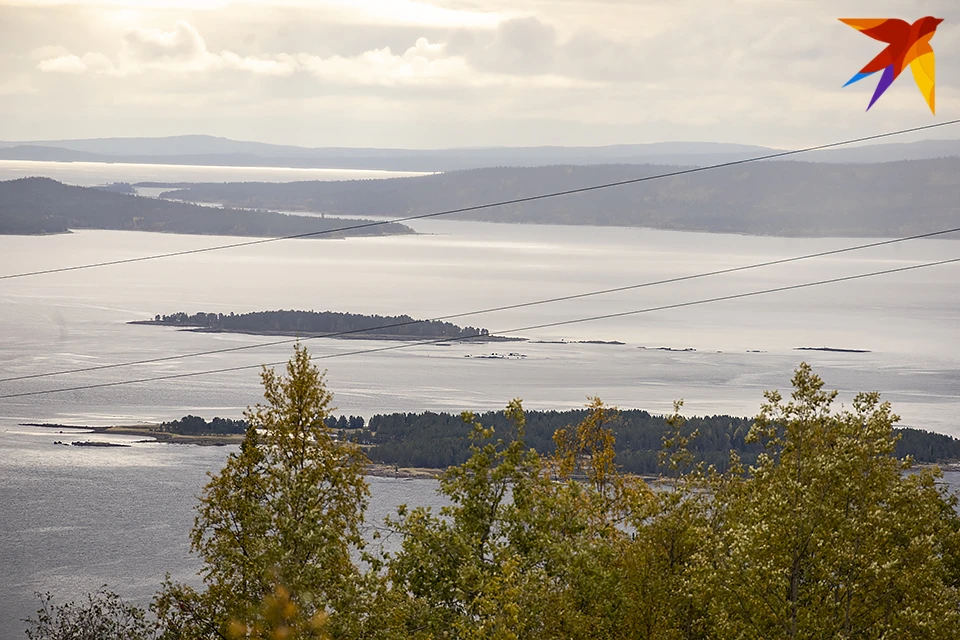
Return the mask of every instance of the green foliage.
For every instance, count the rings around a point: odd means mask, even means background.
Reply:
[[[185,586],[168,584],[155,603],[155,610],[167,626],[177,630],[177,637],[198,638],[213,632],[224,634],[237,623],[260,629],[265,623],[261,603],[282,587],[305,620],[312,620],[318,612],[341,610],[355,593],[361,574],[351,558],[351,551],[363,546],[360,530],[369,490],[363,478],[367,458],[354,446],[334,440],[324,422],[331,412],[331,397],[305,349],[298,345],[283,379],[267,368],[262,375],[266,403],[246,412],[248,428],[239,452],[231,455],[221,472],[213,477],[200,498],[199,512],[191,535],[192,549],[202,557],[205,589],[199,592]],[[337,617],[332,615],[331,624],[336,627]]]
[[[235,434],[244,434],[247,429],[247,422],[243,420],[234,420],[215,417],[209,422],[200,417],[188,415],[178,420],[162,423],[159,427],[159,431],[183,435]]]
[[[830,411],[836,392],[824,392],[822,382],[805,363],[795,372],[793,398],[786,404],[778,393],[770,391],[750,435],[769,447],[746,477],[717,477],[709,485],[714,497],[706,540],[692,585],[709,605],[709,617],[718,638],[768,637],[803,638],[955,638],[960,625],[960,598],[955,567],[959,525],[956,499],[937,486],[937,470],[904,475],[911,462],[895,460],[892,425],[898,419],[876,393],[860,393],[853,402],[853,410]]]
[[[88,595],[85,603],[54,604],[51,594],[37,594],[41,601],[41,606],[35,617],[25,621],[29,624],[25,634],[29,640],[154,640],[158,638],[159,626],[148,618],[146,611],[123,601],[119,595],[102,587],[97,591]]]
[[[425,412],[421,414],[399,413],[371,416],[363,433],[356,436],[361,442],[373,444],[367,453],[374,462],[404,466],[441,468],[464,463],[470,456],[470,427],[453,414]],[[663,437],[671,430],[666,417],[653,415],[643,410],[622,410],[611,416],[608,426],[612,431],[618,463],[623,470],[632,473],[654,475],[660,470],[658,455]],[[690,446],[695,458],[725,469],[730,449],[738,450],[747,460],[754,460],[762,450],[762,446],[745,442],[752,421],[746,418],[727,416],[708,416],[689,420],[690,427],[701,434]],[[589,416],[589,409],[566,411],[531,411],[526,413],[525,443],[543,455],[552,455],[556,448],[555,431],[577,424]],[[479,420],[501,432],[509,426],[504,412],[486,412],[478,415]]]
[[[403,536],[402,550],[393,557],[386,557],[387,577],[403,614],[406,634],[412,637],[435,637],[451,634],[455,637],[515,638],[524,610],[519,599],[539,592],[509,541],[507,522],[514,508],[509,499],[511,487],[515,496],[536,474],[541,461],[535,453],[522,449],[523,417],[519,402],[513,401],[507,411],[519,436],[508,444],[502,439],[492,443],[493,430],[483,427],[470,412],[463,414],[463,420],[471,425],[476,442],[472,447],[473,455],[464,465],[450,468],[441,478],[441,490],[453,503],[436,515],[428,508],[400,509],[398,520],[388,520],[387,524]]]
[[[610,418],[618,467],[626,472],[654,476],[663,469],[662,442],[677,436],[684,438],[692,462],[710,464],[720,471],[727,471],[730,460],[729,452],[734,450],[744,464],[755,464],[764,447],[759,442],[746,440],[754,421],[746,418],[720,415],[689,418],[683,421],[687,434],[675,434],[670,416],[653,415],[641,410],[621,410]],[[471,426],[463,422],[461,416],[448,413],[423,412],[373,415],[368,424],[362,416],[329,416],[324,422],[342,439],[370,446],[366,453],[373,462],[400,466],[443,469],[464,463],[471,455]],[[897,428],[895,457],[911,456],[918,463],[940,463],[960,460],[960,439],[946,435],[909,428]],[[588,410],[526,412],[525,443],[542,455],[553,455],[556,446],[553,437],[557,430],[579,422],[588,415]],[[244,420],[214,418],[208,422],[193,415],[161,425],[162,430],[187,434],[243,433],[247,428]],[[510,425],[504,413],[491,411],[476,415],[479,421],[501,432]]]
[[[403,537],[403,550],[383,562],[409,637],[594,638],[955,638],[960,625],[960,524],[956,499],[937,485],[938,471],[907,472],[911,461],[895,459],[894,416],[876,393],[858,395],[851,411],[831,412],[834,393],[824,393],[822,381],[804,363],[795,374],[793,400],[786,404],[772,391],[748,437],[767,449],[748,469],[733,452],[724,472],[696,460],[690,448],[696,440],[676,408],[663,442],[663,460],[668,471],[656,490],[617,469],[612,427],[616,414],[595,398],[578,426],[556,431],[556,452],[547,459],[524,448],[527,423],[516,400],[507,410],[516,430],[493,443],[494,430],[466,415],[476,439],[469,461],[446,472],[440,488],[453,504],[436,516],[427,509],[402,510],[392,525]]]
[[[370,418],[363,432],[350,435],[358,441],[372,446],[367,453],[374,462],[410,467],[444,468],[464,463],[470,456],[470,428],[454,413],[408,413],[378,414]],[[655,476],[661,469],[660,449],[664,438],[675,434],[667,416],[653,415],[643,410],[623,410],[611,417],[618,465],[625,472]],[[764,447],[758,442],[746,440],[754,421],[741,417],[719,415],[690,418],[684,422],[686,430],[697,433],[697,437],[689,440],[687,449],[695,462],[704,462],[722,472],[728,469],[730,450],[736,451],[744,464],[755,464]],[[903,436],[897,441],[895,455],[899,457],[912,456],[916,462],[933,463],[960,460],[960,439],[915,429],[896,429]],[[589,411],[583,409],[567,411],[526,411],[525,443],[543,455],[552,455],[555,449],[554,432],[584,420]],[[476,417],[499,432],[509,427],[504,412],[485,412]]]

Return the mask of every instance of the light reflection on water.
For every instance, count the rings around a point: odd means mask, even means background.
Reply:
[[[621,406],[665,412],[681,397],[690,413],[753,415],[766,389],[788,389],[792,370],[805,359],[848,404],[857,390],[880,390],[906,424],[960,435],[960,297],[957,290],[960,265],[949,265],[910,273],[699,306],[515,333],[538,340],[618,340],[626,345],[551,344],[420,346],[379,353],[336,358],[338,353],[383,345],[382,341],[312,340],[307,345],[326,369],[340,410],[362,415],[390,411],[498,409],[518,395],[532,408],[580,407],[589,394]],[[685,275],[854,244],[850,239],[783,239],[621,229],[489,224],[434,220],[415,223],[422,236],[290,241],[164,260],[5,281],[0,290],[0,364],[6,377],[267,342],[258,336],[201,334],[124,323],[177,311],[235,312],[298,308],[426,318]],[[539,324],[653,307],[957,256],[957,241],[929,240],[725,276],[457,319],[458,324],[485,327],[496,333]],[[179,418],[189,412],[234,417],[260,397],[258,372],[254,369],[220,375],[0,401],[0,417],[17,421],[99,425]],[[112,231],[83,231],[51,237],[0,237],[0,274],[217,245],[230,239]],[[121,369],[0,383],[0,394],[287,360],[291,344]],[[484,360],[474,357],[497,351],[519,351],[525,360]],[[865,349],[871,353],[798,352],[805,346]],[[696,352],[665,352],[655,347],[694,348]]]

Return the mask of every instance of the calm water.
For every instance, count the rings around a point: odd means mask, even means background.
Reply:
[[[517,395],[531,408],[579,407],[592,394],[619,405],[664,413],[680,397],[688,414],[756,414],[764,389],[788,389],[792,369],[806,359],[848,405],[856,390],[880,390],[909,425],[960,435],[960,267],[955,265],[771,295],[533,331],[516,329],[531,325],[641,309],[960,256],[958,241],[930,240],[672,285],[454,320],[540,340],[620,340],[624,345],[510,343],[425,346],[341,357],[337,354],[385,346],[383,342],[314,339],[306,344],[321,361],[341,412],[368,416],[377,412],[500,408]],[[487,224],[437,220],[412,223],[422,235],[388,238],[290,241],[121,266],[0,281],[0,374],[1,378],[264,342],[257,336],[199,334],[124,323],[176,311],[238,312],[290,308],[433,317],[730,267],[855,244],[851,239],[778,239],[626,229]],[[0,563],[4,576],[0,598],[0,638],[16,637],[20,618],[33,611],[32,589],[50,590],[72,598],[105,582],[141,600],[155,591],[165,572],[186,580],[196,568],[186,551],[194,495],[226,456],[226,449],[149,444],[110,450],[57,447],[51,441],[65,437],[17,423],[117,424],[178,418],[186,414],[235,417],[260,398],[256,369],[227,374],[0,400]],[[231,239],[112,231],[87,231],[50,237],[0,237],[0,275],[220,244]],[[122,369],[1,383],[0,395],[288,359],[292,348],[283,346]],[[378,520],[400,502],[436,504],[433,482],[374,479],[371,520]],[[865,349],[871,353],[852,354],[794,351],[808,346]],[[463,357],[510,351],[524,353],[525,359],[501,360]],[[140,178],[100,173],[93,182]],[[694,352],[668,352],[638,347],[696,348]]]
[[[490,344],[421,345],[393,351],[337,357],[330,356],[385,345],[357,340],[314,340],[306,343],[327,370],[340,410],[367,416],[377,411],[486,409],[503,407],[510,398],[521,396],[529,407],[571,407],[594,395],[621,406],[668,412],[674,399],[683,398],[690,413],[755,414],[765,389],[788,387],[792,369],[807,359],[847,403],[858,390],[879,390],[894,404],[904,423],[959,435],[960,395],[960,266],[953,265],[770,295],[532,331],[511,331],[531,325],[645,308],[894,267],[960,255],[960,242],[933,239],[782,266],[566,302],[456,319],[457,323],[538,339],[620,340],[626,345]],[[264,342],[264,337],[201,334],[124,323],[176,311],[236,312],[294,308],[432,317],[741,265],[847,245],[851,239],[777,239],[641,230],[422,221],[414,225],[424,235],[384,238],[286,241],[240,249],[0,282],[0,364],[6,377]],[[259,373],[253,369],[220,375],[0,400],[0,420],[96,424],[174,419],[187,412],[234,417],[259,398]],[[0,274],[208,246],[229,239],[114,231],[85,231],[49,237],[0,237]],[[199,370],[287,360],[292,347],[283,346],[83,374],[0,383],[0,395]],[[493,351],[522,351],[524,360],[468,360]],[[798,346],[867,349],[861,354],[794,351]],[[684,353],[644,350],[640,346],[698,350]]]

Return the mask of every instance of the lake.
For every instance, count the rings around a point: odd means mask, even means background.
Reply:
[[[907,425],[960,436],[960,266],[952,265],[737,300],[536,330],[521,327],[665,305],[958,257],[960,242],[926,240],[657,287],[461,318],[453,322],[538,340],[608,340],[626,344],[453,343],[449,346],[408,344],[393,351],[347,354],[401,343],[322,339],[304,343],[325,370],[340,413],[370,416],[377,412],[493,410],[520,396],[528,408],[575,408],[596,394],[611,404],[663,413],[682,397],[686,414],[756,414],[765,389],[788,390],[791,372],[806,360],[848,406],[857,390],[879,390]],[[103,268],[0,281],[0,378],[267,342],[276,339],[245,335],[203,334],[125,323],[180,311],[235,312],[296,308],[429,318],[715,270],[858,244],[856,239],[788,239],[627,229],[423,220],[410,223],[420,235],[373,238],[297,240]],[[25,421],[85,425],[132,424],[193,415],[235,417],[261,397],[256,368],[224,374],[0,400],[0,563],[6,576],[0,594],[0,638],[16,637],[19,619],[36,609],[30,590],[47,590],[72,598],[107,582],[133,598],[148,598],[168,570],[177,578],[188,578],[197,567],[186,551],[194,495],[226,456],[227,449],[140,443],[125,449],[88,449],[52,445],[61,435],[18,425]],[[116,231],[85,231],[46,237],[0,236],[0,275],[217,245],[235,239]],[[0,383],[0,395],[287,360],[290,344],[133,367]],[[432,481],[373,479],[372,522],[402,503],[437,504]],[[866,354],[795,350],[801,346],[868,350]],[[494,352],[519,352],[523,359],[480,359]],[[129,179],[99,170],[95,182]]]

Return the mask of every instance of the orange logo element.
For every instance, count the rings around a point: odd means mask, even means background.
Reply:
[[[879,71],[883,72],[879,83],[867,108],[868,111],[905,68],[909,65],[916,83],[932,112],[935,113],[935,57],[930,42],[938,26],[944,20],[928,16],[920,19],[911,24],[899,19],[839,19],[844,23],[879,41],[886,43],[887,47],[847,82],[845,87]]]

